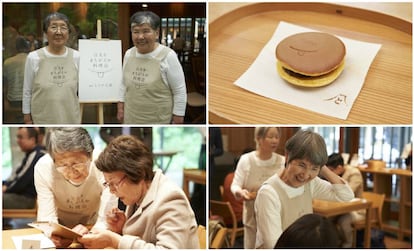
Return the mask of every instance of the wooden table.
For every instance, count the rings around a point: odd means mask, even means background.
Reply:
[[[327,3],[288,3],[284,2],[266,3],[209,3],[209,89],[209,122],[213,124],[364,124],[412,124],[412,24],[409,18],[401,18],[385,14],[381,12],[354,7]],[[287,22],[349,38],[367,42],[383,44],[381,48],[370,67],[364,84],[346,120],[336,118],[314,112],[278,101],[266,98],[247,91],[235,85],[234,82],[248,69],[264,46],[268,42],[280,21]],[[411,10],[412,3],[394,3],[394,5]]]
[[[3,241],[2,247],[3,251],[5,249],[16,249],[16,248],[12,239],[12,236],[19,236],[37,234],[42,233],[41,231],[34,228],[25,228],[23,229],[3,230],[2,233],[2,243]]]
[[[171,163],[172,159],[178,152],[179,151],[156,151],[158,152],[153,152],[154,160],[155,165],[156,165],[161,169],[164,174],[166,173]],[[161,160],[165,157],[168,158],[168,161],[166,165],[163,165],[163,161]]]
[[[191,181],[195,183],[202,184],[206,185],[206,172],[207,171],[193,168],[186,168],[184,169],[183,170],[183,190],[188,198],[190,198],[189,187],[189,182]]]
[[[363,209],[366,209],[365,225],[364,238],[364,248],[370,248],[371,234],[371,220],[370,222],[371,214],[371,210],[372,202],[364,199],[356,199],[355,201],[349,202],[337,202],[318,200],[313,200],[313,211],[314,213],[328,217],[336,216],[344,214]]]

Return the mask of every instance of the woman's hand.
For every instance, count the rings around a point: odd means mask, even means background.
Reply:
[[[172,124],[183,124],[184,122],[184,116],[173,115],[172,118]]]
[[[116,233],[120,234],[122,233],[122,229],[126,221],[126,217],[123,211],[122,211],[117,208],[114,208],[106,214],[106,222],[108,226],[108,229]]]
[[[32,119],[31,114],[23,114],[24,116],[24,123],[27,124],[33,124],[33,123]]]
[[[92,231],[78,238],[78,242],[80,242],[85,248],[92,249],[114,248],[118,248],[119,243],[121,236],[116,233],[109,231],[111,230],[99,229],[93,229]]]
[[[122,102],[118,102],[117,107],[117,118],[120,123],[123,123],[124,117],[124,103]]]
[[[81,235],[87,234],[89,231],[89,229],[81,224],[76,225],[74,228],[71,229],[75,232],[80,234]]]
[[[320,176],[324,178],[330,182],[330,183],[335,184],[345,184],[344,180],[340,178],[337,174],[332,171],[326,166],[322,166],[320,172]]]
[[[52,234],[50,238],[56,247],[57,248],[67,248],[73,241],[73,239],[67,239],[57,235]]]
[[[256,192],[249,192],[248,190],[244,189],[237,191],[235,195],[236,199],[241,200],[241,199],[244,200],[252,200],[256,198]]]

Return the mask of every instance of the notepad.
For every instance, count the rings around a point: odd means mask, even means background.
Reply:
[[[37,221],[36,222],[28,223],[28,225],[35,228],[40,230],[44,233],[48,235],[52,234],[60,236],[67,239],[74,239],[83,236],[69,228],[66,227],[58,223],[53,222],[49,222]]]

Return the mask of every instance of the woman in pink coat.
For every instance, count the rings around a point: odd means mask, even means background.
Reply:
[[[182,189],[166,178],[160,170],[153,172],[153,156],[146,146],[139,140],[131,136],[119,136],[111,142],[101,154],[96,162],[97,168],[103,172],[106,181],[104,185],[127,206],[125,213],[115,208],[108,212],[107,219],[108,230],[94,229],[77,240],[87,248],[99,249],[103,248],[136,249],[168,248],[173,249],[199,249],[199,243],[197,233],[197,225],[193,211]]]

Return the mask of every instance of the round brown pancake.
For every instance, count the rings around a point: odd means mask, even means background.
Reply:
[[[285,68],[294,72],[309,76],[318,76],[329,73],[338,67],[344,59],[346,52],[345,46],[341,40],[334,36],[326,33],[318,32],[306,32],[295,34],[284,39],[276,46],[276,57]]]

